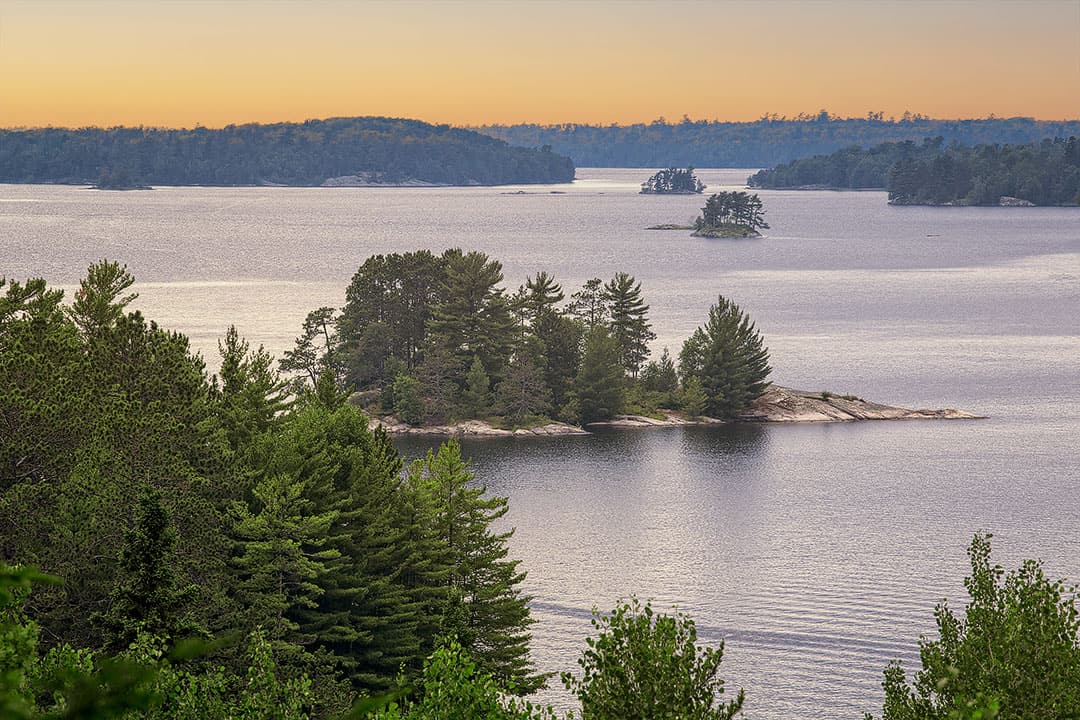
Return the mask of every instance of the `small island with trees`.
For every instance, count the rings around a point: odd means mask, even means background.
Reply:
[[[694,174],[694,166],[683,169],[673,167],[660,170],[641,184],[640,194],[701,194],[707,187]]]
[[[649,343],[655,338],[640,283],[626,272],[617,272],[610,280],[590,279],[567,299],[561,285],[547,271],[538,271],[511,293],[503,287],[502,263],[482,253],[454,248],[437,255],[426,250],[370,256],[354,274],[341,312],[327,306],[310,312],[293,349],[285,353],[279,368],[293,378],[296,394],[350,392],[352,401],[387,432],[456,435],[579,435],[587,425],[678,425],[727,421],[806,422],[875,419],[973,417],[958,411],[913,411],[875,404],[850,396],[795,391],[771,385],[767,348],[751,320],[730,298],[719,297],[702,325],[686,340],[676,358],[665,348],[658,359],[650,359]]]
[[[707,199],[701,215],[695,220],[693,236],[712,238],[737,238],[760,237],[759,229],[768,229],[769,225],[765,222],[763,203],[758,195],[740,191],[714,193]]]

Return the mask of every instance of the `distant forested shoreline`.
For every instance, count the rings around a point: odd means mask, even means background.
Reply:
[[[547,148],[533,149],[518,147],[473,131],[412,120],[372,117],[313,120],[301,123],[231,125],[221,129],[160,129],[139,127],[0,130],[0,183],[96,184],[105,188],[130,188],[151,185],[282,185],[297,186],[386,184],[491,185],[571,182],[576,174],[573,162]]]
[[[867,147],[887,142],[920,141],[928,137],[942,137],[946,144],[1024,144],[1050,137],[1080,136],[1080,120],[1046,121],[1029,118],[997,118],[946,120],[908,114],[900,118],[885,118],[882,113],[870,113],[864,118],[842,118],[823,112],[791,118],[768,114],[754,122],[726,122],[685,119],[671,124],[662,118],[647,124],[618,125],[556,124],[485,125],[473,129],[516,145],[527,147],[550,146],[555,153],[569,156],[578,167],[649,167],[694,166],[700,168],[746,168],[769,167],[811,155],[826,154],[855,145]]]
[[[946,146],[941,136],[921,142],[884,143],[867,149],[852,146],[830,154],[804,158],[756,173],[747,180],[750,186],[770,189],[820,187],[839,189],[888,189],[890,203],[900,205],[997,205],[1001,204],[1080,205],[1080,141],[1077,137],[1045,139],[1039,142],[1017,145]]]

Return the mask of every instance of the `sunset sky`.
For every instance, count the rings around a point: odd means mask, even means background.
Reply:
[[[463,125],[524,122],[628,123],[666,118],[753,120],[768,112],[790,115],[824,109],[841,116],[864,116],[870,110],[898,116],[907,110],[941,118],[1024,115],[1045,119],[1080,119],[1080,0],[945,2],[894,1],[722,2],[419,1],[139,2],[0,0],[0,127],[118,125],[190,127],[356,115],[390,115]]]

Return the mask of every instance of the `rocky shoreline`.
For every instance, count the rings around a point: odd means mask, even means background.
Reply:
[[[944,419],[980,419],[984,417],[956,409],[911,409],[869,402],[857,397],[836,395],[826,392],[810,392],[772,386],[743,413],[730,421],[706,417],[688,418],[677,412],[666,411],[664,418],[629,415],[619,415],[608,421],[589,424],[589,428],[612,427],[667,427],[713,425],[731,422],[778,423],[813,423],[879,420]],[[510,430],[496,427],[482,420],[469,420],[447,425],[411,426],[393,416],[371,417],[372,427],[382,427],[390,435],[413,435],[479,437],[545,437],[590,435],[589,429],[555,421],[535,427]]]

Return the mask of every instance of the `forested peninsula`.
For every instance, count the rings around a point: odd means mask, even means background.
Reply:
[[[102,188],[124,189],[155,185],[241,186],[245,185],[332,186],[399,185],[490,185],[571,182],[575,175],[574,163],[545,147],[536,149],[516,147],[478,132],[412,120],[377,117],[321,119],[298,123],[231,125],[224,128],[163,129],[138,127],[0,130],[0,183],[94,184]]]
[[[1077,137],[1045,139],[1039,142],[1020,145],[978,145],[974,147],[947,145],[941,136],[921,142],[886,143],[867,149],[853,147],[784,164],[757,173],[748,179],[749,186],[774,189],[795,188],[888,189],[890,203],[900,205],[1024,205],[1059,206],[1080,204],[1080,141]]]
[[[579,167],[651,167],[694,166],[700,168],[763,168],[818,154],[827,154],[853,145],[869,147],[886,142],[921,141],[925,138],[941,136],[946,144],[1024,144],[1050,137],[1080,136],[1080,120],[1046,121],[1020,117],[951,120],[933,119],[909,112],[898,118],[874,112],[859,118],[842,118],[824,111],[792,117],[768,114],[753,122],[729,122],[683,119],[676,123],[660,118],[650,123],[605,126],[569,123],[552,125],[527,124],[482,126],[475,129],[515,145],[530,147],[550,146],[554,152],[570,156]]]

